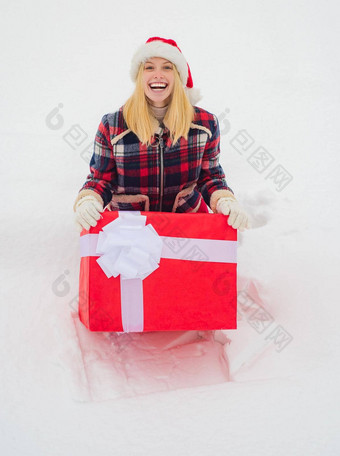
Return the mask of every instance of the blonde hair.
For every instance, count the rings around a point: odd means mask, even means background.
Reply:
[[[154,133],[159,124],[157,120],[154,116],[146,98],[143,85],[143,77],[144,63],[142,63],[139,68],[137,76],[135,89],[132,95],[126,102],[123,108],[123,116],[128,127],[136,134],[140,141],[144,144],[150,145]],[[182,136],[187,140],[190,126],[195,116],[195,111],[188,98],[185,92],[176,66],[173,63],[174,73],[174,85],[172,94],[166,114],[163,120],[164,125],[169,129],[172,142],[174,143]]]

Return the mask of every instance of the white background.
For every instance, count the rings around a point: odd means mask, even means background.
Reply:
[[[1,450],[4,455],[210,455],[334,455],[339,453],[339,293],[338,289],[339,163],[339,7],[337,1],[279,1],[267,0],[159,2],[153,1],[1,1],[1,117],[0,121],[2,202],[1,207],[1,405]],[[76,347],[69,303],[77,294],[79,265],[78,234],[73,225],[73,202],[88,173],[88,163],[80,154],[91,143],[103,114],[117,110],[134,90],[129,74],[131,56],[151,35],[175,39],[190,65],[195,86],[200,88],[203,98],[197,105],[219,116],[221,131],[221,163],[235,195],[253,219],[253,229],[239,235],[239,277],[255,285],[267,310],[293,339],[281,353],[273,348],[262,352],[260,338],[255,339],[261,350],[256,360],[251,352],[255,333],[248,324],[242,332],[226,331],[231,342],[229,356],[231,365],[236,364],[247,336],[250,357],[230,382],[99,402],[75,401],[68,369],[61,363],[69,347]],[[260,145],[273,156],[274,163],[260,174],[247,159]],[[280,163],[293,178],[281,192],[267,174]],[[63,137],[73,125],[79,125],[88,137],[82,145],[73,149]],[[240,154],[231,143],[241,129],[255,140],[251,148]],[[64,274],[65,294],[58,297],[53,290],[53,283]],[[52,117],[59,105],[59,118]]]

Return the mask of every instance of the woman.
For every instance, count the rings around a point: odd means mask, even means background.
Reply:
[[[213,212],[229,215],[228,222],[235,229],[243,230],[250,227],[249,219],[238,203],[231,188],[227,185],[224,172],[219,162],[220,146],[220,135],[217,116],[195,105],[199,98],[198,90],[194,88],[189,66],[175,41],[152,36],[138,49],[133,58],[130,73],[132,78],[136,83],[134,93],[118,111],[104,115],[99,126],[94,143],[94,151],[90,163],[90,172],[74,203],[75,221],[79,231],[95,226],[104,209],[114,210],[162,211],[167,212],[209,212],[208,206]]]

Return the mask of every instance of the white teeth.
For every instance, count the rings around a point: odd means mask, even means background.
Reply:
[[[149,87],[154,88],[164,88],[168,85],[164,83],[153,83],[149,85],[151,86]]]

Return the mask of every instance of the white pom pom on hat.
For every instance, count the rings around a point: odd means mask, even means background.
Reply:
[[[132,59],[130,73],[133,82],[135,82],[137,77],[139,67],[142,62],[145,62],[148,58],[157,57],[165,58],[175,64],[178,71],[186,93],[192,105],[194,105],[202,98],[199,89],[194,88],[190,68],[184,56],[174,40],[157,37],[152,37],[147,40],[145,44],[139,47],[135,53]]]

